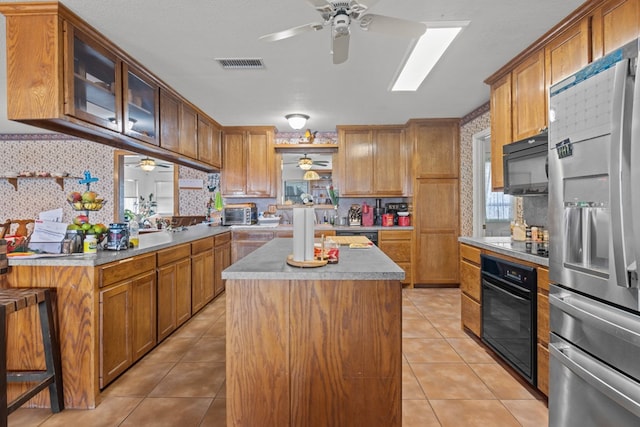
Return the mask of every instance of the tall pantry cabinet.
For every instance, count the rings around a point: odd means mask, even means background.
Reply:
[[[409,125],[409,133],[413,146],[413,222],[415,229],[415,261],[413,265],[413,277],[416,284],[430,285],[459,284],[458,247],[458,237],[460,233],[459,216],[459,119],[426,119],[424,120],[410,120]]]

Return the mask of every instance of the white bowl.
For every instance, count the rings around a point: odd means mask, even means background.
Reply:
[[[402,217],[409,216],[409,212],[397,212],[397,215]]]

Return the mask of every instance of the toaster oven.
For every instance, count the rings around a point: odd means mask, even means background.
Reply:
[[[242,203],[240,204],[231,204],[227,205],[223,208],[222,225],[226,226],[231,225],[251,225],[257,223],[257,209],[255,203]]]

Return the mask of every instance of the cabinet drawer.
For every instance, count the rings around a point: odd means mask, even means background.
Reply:
[[[196,254],[209,250],[213,249],[214,244],[214,240],[213,237],[208,237],[210,238],[207,238],[191,242],[191,252],[192,254]]]
[[[156,269],[156,253],[151,253],[125,259],[105,266],[100,269],[100,287],[107,286],[135,276],[143,272]]]
[[[550,329],[549,322],[549,301],[548,296],[542,293],[537,293],[537,337],[538,341],[548,344],[549,338]]]
[[[379,230],[379,240],[382,242],[390,240],[404,240],[411,241],[412,235],[412,231],[404,230]]]
[[[214,246],[219,246],[224,244],[230,241],[231,239],[231,235],[230,231],[225,233],[214,236]]]
[[[460,244],[460,255],[461,259],[464,259],[479,265],[480,261],[481,250],[475,247],[463,244]]]
[[[537,346],[537,386],[539,390],[543,393],[548,396],[549,394],[549,352],[547,348],[539,344]]]
[[[161,250],[157,252],[157,264],[159,267],[176,261],[183,258],[189,257],[191,254],[191,247],[189,243],[186,244],[175,246],[167,249]]]
[[[462,294],[461,299],[461,312],[462,322],[463,326],[470,330],[472,332],[479,338],[481,334],[481,305],[468,297],[464,294]]]
[[[379,244],[380,249],[395,262],[411,262],[411,246],[409,242],[403,241],[386,241]]]
[[[542,267],[538,267],[537,270],[537,285],[539,290],[542,289],[548,292],[549,290],[549,273],[548,269]]]
[[[480,268],[465,261],[460,261],[460,284],[463,292],[474,299],[479,302],[481,295],[481,277]]]

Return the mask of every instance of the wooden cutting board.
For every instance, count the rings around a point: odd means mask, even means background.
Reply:
[[[365,236],[328,236],[327,238],[332,240],[340,245],[348,245],[353,243],[364,244],[368,244],[372,242]]]

